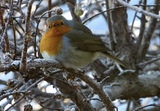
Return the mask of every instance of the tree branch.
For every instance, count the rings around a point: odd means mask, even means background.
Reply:
[[[160,72],[158,71],[151,71],[146,74],[139,75],[138,78],[134,78],[130,76],[128,76],[122,75],[117,77],[114,82],[111,83],[111,85],[107,85],[104,89],[105,93],[107,93],[111,99],[112,100],[114,100],[118,98],[121,99],[138,99],[144,97],[149,97],[156,96],[160,95],[160,77]]]
[[[123,6],[127,6],[126,7],[136,11],[143,14],[147,15],[156,19],[160,19],[160,16],[158,15],[144,10],[131,5],[126,2],[125,2],[121,0],[114,0],[116,1]]]
[[[52,61],[40,59],[34,59],[36,60],[31,60],[27,61],[27,65],[26,69],[28,70],[33,68],[42,68],[40,67],[47,68],[51,67],[58,68],[59,68],[71,73],[75,73],[74,74],[75,76],[86,82],[89,86],[93,88],[95,92],[99,95],[100,98],[107,108],[112,106],[112,108],[114,108],[109,98],[111,98],[111,100],[120,99],[129,99],[133,98],[137,99],[143,97],[147,97],[160,95],[160,89],[159,91],[160,82],[159,84],[160,78],[160,72],[156,71],[158,72],[151,71],[153,72],[148,72],[148,74],[139,75],[137,78],[134,73],[130,74],[128,73],[120,75],[111,82],[110,83],[111,85],[106,84],[102,84],[105,86],[99,86],[99,84],[97,83],[95,83],[95,81],[89,78],[86,75],[79,71],[75,71],[73,72],[73,70],[66,69],[59,64],[56,63]],[[10,65],[6,66],[2,65],[0,66],[0,70],[1,72],[7,70],[7,71],[15,69],[13,70],[19,70],[18,67],[20,63],[20,61],[15,61]],[[104,93],[101,89],[101,87],[104,87]],[[108,94],[108,98],[107,96]]]
[[[28,44],[30,37],[31,36],[29,26],[30,28],[30,23],[31,11],[32,5],[34,1],[35,0],[30,0],[28,4],[27,15],[26,19],[25,23],[26,21],[25,26],[26,30],[25,30],[24,45],[21,57],[20,71],[23,72],[25,71],[26,67],[26,58],[27,54]]]
[[[91,107],[91,104],[85,100],[85,99],[81,93],[76,89],[73,89],[73,87],[69,85],[69,84],[59,79],[56,79],[57,86],[58,86],[63,94],[68,95],[69,95],[69,99],[70,97],[71,99],[77,106],[80,110],[81,111],[94,111],[93,107]],[[65,89],[64,87],[65,85]]]
[[[67,69],[62,66],[61,65],[56,63],[52,61],[40,59],[34,59],[36,60],[31,60],[27,62],[27,65],[26,70],[28,69],[29,71],[29,68],[43,68],[41,67],[45,68],[50,67],[59,68],[71,73],[75,73],[75,77],[76,76],[84,81],[94,89],[94,91],[98,93],[100,97],[100,98],[105,105],[108,110],[109,108],[109,111],[113,111],[114,109],[114,107],[112,103],[105,93],[101,90],[101,86],[100,88],[99,85],[92,80],[90,79],[81,72],[80,71],[76,72],[78,71],[75,72],[74,70]],[[7,71],[12,70],[19,70],[18,67],[20,63],[20,61],[16,61],[14,62],[10,65],[4,66],[5,65],[0,66],[0,71],[9,70]]]
[[[145,59],[142,58],[144,58],[148,50],[148,48],[150,44],[150,40],[151,38],[157,23],[157,19],[155,18],[151,18],[149,21],[148,26],[145,30],[142,40],[141,45],[138,51],[138,62],[143,62],[141,61]],[[153,12],[157,14],[158,14],[159,10],[160,10],[159,6],[158,6],[154,8]],[[160,4],[160,1],[158,0],[156,0],[155,3],[156,4]]]

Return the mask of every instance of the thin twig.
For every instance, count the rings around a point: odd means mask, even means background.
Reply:
[[[131,27],[131,32],[133,30],[133,26],[136,18],[137,17],[137,13],[139,12],[135,12],[133,20]],[[140,0],[138,5],[136,6],[139,7],[140,3],[141,5],[142,0]]]
[[[1,8],[3,7],[0,5],[0,22],[2,29],[3,33],[5,29],[5,24],[3,18],[3,12]]]
[[[14,60],[17,52],[16,48],[17,50],[17,43],[16,39],[16,35],[15,31],[16,33],[15,26],[13,23],[13,19],[12,22],[12,27],[14,39]]]
[[[88,21],[99,15],[108,11],[112,10],[113,9],[108,9],[110,10],[107,10],[100,12],[96,14],[84,21],[83,22],[82,24],[84,24]]]
[[[19,93],[24,94],[27,92],[21,91],[15,91],[7,93],[6,93],[0,96],[0,100],[1,100],[11,95],[18,94],[16,93],[21,94]]]
[[[37,54],[37,49],[36,51],[37,47],[37,43],[36,40],[37,42],[36,38],[37,39],[36,35],[37,37],[39,22],[40,24],[40,19],[38,19],[37,23],[36,30],[34,38],[34,56],[37,57],[36,52]],[[36,8],[33,14],[34,16],[37,10],[40,6],[40,4],[41,4],[43,0],[40,0],[38,4],[37,3]]]
[[[138,64],[138,66],[142,69],[146,66],[159,60],[160,60],[160,57],[156,58],[155,58],[145,62],[141,63]]]
[[[114,49],[115,44],[114,46],[115,43],[113,37],[114,36],[113,31],[113,29],[111,19],[111,15],[109,11],[108,12],[107,10],[107,14],[108,22],[109,31],[110,37],[109,35],[110,39],[110,47],[113,51]],[[106,2],[106,9],[109,10],[110,7],[109,4],[110,1],[109,0],[105,0]]]
[[[14,102],[10,107],[5,110],[6,111],[8,111],[16,105],[17,105],[17,103],[21,101],[24,97],[24,95],[22,95],[19,99]]]
[[[53,0],[48,0],[48,10],[51,10],[52,6],[51,8],[51,1]],[[51,12],[49,12],[48,15],[48,17],[51,17]]]
[[[123,6],[127,6],[126,7],[136,11],[140,13],[144,14],[157,19],[160,19],[160,16],[158,15],[144,10],[131,5],[124,1],[120,0],[114,0],[116,1]]]
[[[131,101],[132,100],[128,100],[127,107],[126,106],[126,111],[130,111]]]
[[[14,20],[23,32],[25,31],[23,27],[22,28],[22,24],[20,24],[14,17]],[[16,28],[16,27],[15,26],[15,28]]]
[[[44,77],[41,78],[34,83],[26,89],[25,88],[25,92],[27,92],[33,87],[43,80],[44,80]]]
[[[160,106],[159,106],[155,104],[151,104],[141,107],[138,108],[133,111],[139,111],[147,107],[153,106],[156,107],[160,107]]]
[[[2,47],[2,45],[4,42],[5,39],[5,52],[9,52],[9,40],[7,34],[7,32],[11,18],[12,18],[13,12],[12,5],[13,7],[13,0],[9,1],[11,2],[9,7],[9,11],[8,16],[9,14],[7,21],[5,25],[5,30],[4,28],[3,34],[1,38],[0,44],[1,46],[0,47]],[[1,16],[1,21],[3,19]],[[2,26],[4,26],[4,23],[2,22],[3,23]],[[0,10],[1,10],[1,9],[0,8]]]
[[[137,39],[136,48],[134,49],[138,49],[134,52],[137,53],[135,54],[136,56],[138,52],[140,48],[143,37],[145,29],[146,20],[145,16],[146,17],[143,13],[140,19],[141,22],[140,27],[140,32]],[[146,0],[144,0],[144,5],[146,5]],[[146,7],[143,7],[143,10],[146,10]],[[136,14],[138,13],[137,11]]]

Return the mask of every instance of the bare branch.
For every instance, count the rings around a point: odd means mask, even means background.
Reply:
[[[160,85],[159,83],[160,79],[160,73],[158,72],[152,72],[152,74],[147,74],[139,75],[137,79],[134,73],[130,74],[128,73],[119,75],[114,81],[110,83],[112,85],[108,85],[102,84],[106,86],[104,88],[105,94],[101,88],[103,86],[98,86],[100,85],[86,76],[86,75],[79,71],[75,71],[70,69],[67,69],[58,64],[53,62],[54,61],[49,61],[41,59],[34,59],[36,60],[31,60],[27,62],[27,67],[28,71],[30,68],[47,67],[45,68],[50,67],[59,68],[71,73],[74,73],[75,76],[86,82],[89,86],[93,88],[95,93],[96,92],[99,96],[100,98],[107,108],[114,108],[111,101],[112,100],[119,98],[122,99],[128,99],[135,98],[137,99],[142,97],[155,96],[158,94],[158,90]],[[13,61],[12,66],[13,67],[17,67],[16,69],[18,70],[18,65],[21,62],[19,61],[15,61],[15,64]],[[109,98],[111,98],[111,100],[110,100]],[[57,84],[59,84],[58,82]],[[16,65],[13,65],[14,64]],[[130,91],[131,90],[133,91]],[[108,97],[107,96],[108,94]],[[108,106],[109,105],[111,106]]]
[[[148,50],[149,44],[150,46],[150,41],[155,28],[157,23],[157,19],[155,18],[151,18],[149,21],[148,26],[145,30],[145,32],[142,39],[141,45],[138,51],[138,62],[141,62],[145,56]],[[160,9],[160,7],[158,6],[154,8],[153,12],[157,14],[158,14],[158,13]],[[158,0],[156,0],[155,3],[156,4],[160,4],[160,1]]]
[[[152,106],[156,107],[160,107],[160,106],[159,106],[155,104],[148,104],[150,105],[143,106],[135,109],[134,111],[140,111],[140,110],[145,108],[148,107]]]
[[[84,81],[91,86],[94,90],[96,92],[99,94],[100,98],[103,102],[105,105],[108,110],[109,108],[109,111],[113,111],[114,107],[112,103],[105,93],[101,90],[101,86],[100,86],[92,80],[85,76],[82,72],[68,69],[52,61],[40,59],[38,59],[34,60],[28,61],[26,69],[33,67],[35,68],[38,67],[36,68],[41,67],[51,67],[58,68],[62,69],[71,73],[76,73],[76,76]],[[18,62],[17,60],[15,64],[13,63],[11,64],[13,65],[5,68],[0,68],[1,69],[12,69],[12,67],[18,67],[18,66],[20,62],[20,60],[18,64]],[[18,71],[18,68],[14,68],[17,69]]]
[[[57,87],[58,85],[60,89],[63,94],[69,95],[69,97],[70,97],[73,102],[74,100],[74,102],[81,111],[94,111],[93,107],[90,106],[92,105],[88,102],[87,101],[83,96],[77,89],[72,89],[74,88],[67,83],[59,79],[56,79]],[[64,87],[65,85],[65,89]]]
[[[111,99],[112,100],[114,100],[118,98],[123,99],[130,99],[135,98],[133,99],[138,99],[142,97],[150,97],[155,96],[160,94],[159,92],[160,80],[160,72],[152,71],[153,72],[148,72],[148,74],[143,74],[138,76],[138,78],[134,77],[134,74],[126,74],[118,76],[111,84],[112,85],[105,86],[104,89],[105,93],[107,93]]]
[[[27,53],[28,43],[31,36],[29,26],[30,28],[30,23],[31,11],[32,5],[34,1],[35,0],[30,0],[28,4],[27,15],[26,19],[25,23],[26,21],[25,27],[26,29],[25,30],[24,45],[21,57],[20,71],[23,72],[25,71],[26,67],[26,59]]]
[[[138,41],[137,39],[136,49],[139,49],[141,45],[142,39],[144,34],[145,28],[146,20],[145,16],[146,17],[143,13],[140,19],[141,22],[140,27],[140,32],[138,38],[137,37]],[[142,4],[146,5],[146,0],[144,0],[144,3]],[[146,10],[146,8],[144,5],[143,10]],[[135,52],[137,55],[138,51],[138,50],[136,50]],[[136,14],[138,13],[137,11]]]
[[[108,27],[109,27],[110,41],[110,46],[113,51],[114,49],[114,44],[115,44],[113,36],[114,36],[112,26],[111,22],[112,24],[111,19],[111,14],[110,13],[112,12],[107,11]],[[110,6],[109,5],[109,0],[105,0],[106,2],[106,8],[108,11]],[[110,0],[110,2],[111,2],[111,1]]]
[[[123,6],[127,6],[126,7],[136,11],[140,13],[144,14],[157,19],[160,19],[160,16],[158,15],[144,10],[131,5],[126,2],[125,2],[121,0],[114,0],[116,1]]]

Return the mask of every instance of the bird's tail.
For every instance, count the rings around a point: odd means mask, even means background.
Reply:
[[[126,63],[119,59],[113,55],[109,53],[105,53],[106,56],[116,62],[123,66],[123,67],[131,69],[130,68],[130,66]]]

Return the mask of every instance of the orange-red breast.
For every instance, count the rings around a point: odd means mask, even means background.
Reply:
[[[47,24],[48,28],[47,29],[43,35],[41,40],[40,43],[40,51],[44,59],[48,59],[57,61],[63,65],[68,68],[81,68],[87,65],[96,59],[102,56],[104,57],[105,56],[110,58],[128,69],[129,65],[120,60],[116,57],[109,53],[111,50],[105,46],[104,42],[102,41],[100,37],[93,35],[89,28],[88,28],[84,25],[78,22],[70,20],[65,19],[63,16],[59,15],[55,15],[53,16],[47,20]]]

